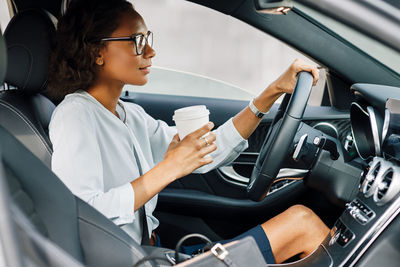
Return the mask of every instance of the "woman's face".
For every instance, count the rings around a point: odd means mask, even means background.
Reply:
[[[106,47],[100,51],[100,55],[103,59],[103,64],[100,69],[98,78],[103,82],[139,85],[144,85],[148,80],[147,76],[150,72],[151,60],[155,55],[155,50],[148,45],[146,45],[143,55],[137,55],[135,45],[133,41],[111,41],[106,43]],[[118,27],[109,37],[127,37],[139,33],[147,35],[148,30],[142,18],[133,12],[126,12],[123,16]]]

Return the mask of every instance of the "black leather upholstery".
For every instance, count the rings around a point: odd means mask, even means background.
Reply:
[[[40,95],[31,96],[17,90],[13,90],[11,91],[5,91],[0,94],[0,124],[13,134],[17,138],[49,167],[51,164],[51,159],[52,149],[50,141],[46,133],[45,128],[47,129],[49,125],[42,125],[41,120],[36,114],[35,107],[33,104],[34,98],[45,98]],[[54,106],[51,102],[49,109],[54,111]]]
[[[29,151],[13,136],[0,126],[0,154],[5,170],[6,178],[14,201],[42,234],[46,236],[76,259],[88,266],[132,266],[137,261],[147,255],[142,248],[121,229],[88,204],[73,195],[61,181],[38,159]],[[152,266],[148,263],[142,266]]]
[[[40,221],[49,237],[52,240],[76,259],[83,261],[83,256],[79,241],[78,224],[77,218],[78,216],[75,197],[55,175],[11,135],[2,128],[0,128],[0,148],[2,160],[6,171],[7,179],[9,183],[10,191],[14,191],[12,196],[16,203],[20,206],[23,211],[29,211],[28,218],[30,214],[36,214],[40,217]],[[21,194],[25,195],[22,201],[18,199]],[[17,188],[14,184],[18,184]],[[39,229],[43,233],[43,229]]]
[[[78,210],[78,219],[80,235],[80,239],[85,257],[85,262],[87,266],[133,266],[136,261],[147,255],[147,253],[126,233],[120,228],[101,214],[91,206],[85,202],[77,198]],[[164,256],[161,252],[158,256]],[[153,254],[154,250],[150,252]]]
[[[31,9],[20,13],[13,17],[6,29],[4,33],[7,45],[9,59],[8,64],[6,78],[6,82],[17,87],[21,90],[28,91],[34,93],[39,93],[46,89],[48,68],[48,60],[51,50],[51,41],[55,33],[55,27],[52,21],[46,12],[38,9]]]
[[[8,85],[14,86],[18,90],[7,90],[0,93],[0,124],[8,130],[15,136],[39,158],[49,167],[51,164],[51,158],[52,150],[51,143],[48,137],[48,125],[55,106],[51,101],[41,94],[47,87],[48,60],[51,49],[52,39],[55,33],[55,26],[52,18],[47,12],[36,9],[30,9],[22,12],[13,17],[6,29],[4,35],[7,44],[8,60],[7,71],[5,81]]]

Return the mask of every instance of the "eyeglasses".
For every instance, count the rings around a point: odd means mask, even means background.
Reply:
[[[153,33],[149,30],[145,36],[143,33],[138,33],[128,37],[114,37],[102,38],[101,41],[133,41],[135,45],[137,55],[141,55],[144,53],[146,45],[147,43],[151,48],[153,45]]]

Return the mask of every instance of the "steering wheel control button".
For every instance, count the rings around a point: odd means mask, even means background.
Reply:
[[[307,143],[307,139],[308,135],[306,134],[305,134],[301,136],[298,143],[297,144],[295,148],[295,150],[293,154],[293,158],[295,161],[299,161],[303,156],[307,155],[308,151]]]
[[[319,137],[318,136],[314,138],[313,143],[317,147],[327,151],[330,153],[330,156],[332,160],[337,160],[339,157],[340,156],[338,152],[336,143],[332,140],[324,137],[323,136]]]
[[[354,199],[351,203],[347,203],[346,206],[346,210],[348,210],[350,215],[359,223],[363,225],[367,224],[369,221],[375,217],[375,213],[367,206],[358,199]]]

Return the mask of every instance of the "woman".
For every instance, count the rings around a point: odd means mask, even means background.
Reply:
[[[148,31],[143,19],[126,0],[108,1],[74,1],[59,21],[54,52],[52,56],[49,82],[50,94],[54,100],[62,101],[53,114],[50,126],[50,137],[53,147],[52,169],[73,193],[92,205],[131,235],[138,243],[151,236],[152,232],[158,225],[158,220],[152,215],[157,201],[157,194],[170,183],[194,171],[205,172],[230,162],[247,147],[247,139],[256,128],[261,120],[247,107],[212,133],[213,124],[209,123],[180,141],[175,129],[149,116],[140,106],[119,100],[124,84],[144,85],[147,81],[152,59],[156,54],[152,46],[152,33]],[[303,206],[296,205],[270,220],[252,229],[244,234],[254,236],[260,249],[269,263],[283,261],[297,254],[304,256],[312,252],[328,233],[328,229],[312,211]],[[283,74],[253,101],[253,105],[262,112],[267,112],[277,98],[284,93],[291,93],[295,85],[297,73],[301,71],[313,72],[314,84],[318,79],[318,70],[297,59]],[[138,212],[143,205],[149,230],[143,231],[140,217],[145,215]],[[207,138],[201,138],[208,133]]]

